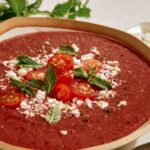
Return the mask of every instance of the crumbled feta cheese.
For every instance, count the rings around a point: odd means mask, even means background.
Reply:
[[[18,71],[18,75],[21,76],[25,76],[27,74],[27,70],[24,68],[20,68]]]
[[[127,101],[120,101],[119,104],[117,104],[118,107],[125,106],[127,105]]]
[[[14,59],[6,61],[2,61],[2,64],[10,69],[13,69],[16,65],[18,62],[18,60]]]
[[[86,54],[82,55],[81,56],[81,60],[85,60],[92,59],[96,56],[95,55],[91,53]]]
[[[13,71],[6,71],[6,77],[11,78],[17,80],[19,80],[17,74]]]
[[[85,102],[88,107],[89,108],[93,108],[92,103],[93,102],[89,99],[87,98],[86,97]]]
[[[30,109],[30,106],[24,101],[23,100],[20,104],[20,107],[23,109]]]
[[[102,109],[104,109],[108,107],[109,105],[109,103],[105,101],[99,101],[98,103],[97,101],[97,106]]]
[[[80,111],[76,108],[77,109],[73,109],[71,112],[71,114],[75,116],[75,117],[79,117],[80,115]]]
[[[62,130],[59,132],[63,135],[67,135],[68,133],[68,131],[66,130]]]
[[[94,53],[96,55],[100,55],[100,51],[96,48],[98,47],[94,47],[89,50]]]
[[[76,68],[81,67],[81,60],[76,58],[77,57],[73,57],[74,65],[75,63],[74,67]]]
[[[40,101],[43,101],[45,99],[46,95],[46,91],[44,91],[38,90],[35,97],[37,99]]]
[[[73,42],[72,47],[73,49],[74,47],[75,52],[78,52],[79,51],[79,47],[75,44]]]
[[[58,53],[59,49],[57,48],[53,48],[52,51],[53,55],[55,53]]]

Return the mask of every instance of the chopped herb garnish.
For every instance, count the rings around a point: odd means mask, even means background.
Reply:
[[[74,76],[75,76],[82,79],[87,79],[90,84],[98,87],[104,89],[112,89],[111,85],[110,84],[110,83],[103,79],[101,79],[101,78],[94,75],[96,69],[95,67],[91,69],[90,69],[87,75],[87,72],[82,68],[77,68],[73,70],[73,72]]]
[[[90,69],[88,73],[88,79],[89,79],[95,74],[96,68],[95,66],[94,68]]]
[[[61,108],[59,104],[55,106],[49,109],[49,110],[45,116],[46,117],[44,117],[47,122],[53,124],[54,124],[60,121],[61,117]]]
[[[77,68],[73,70],[73,74],[77,77],[83,79],[87,79],[88,75],[86,71],[82,68]]]
[[[33,87],[34,88],[40,89],[41,90],[45,90],[45,85],[44,81],[43,81],[39,79],[30,79],[32,80],[28,80],[27,83],[29,85]]]
[[[42,66],[42,64],[36,62],[32,59],[29,57],[25,55],[20,55],[22,56],[17,57],[18,62],[17,65],[21,67],[32,68],[41,68]]]
[[[46,93],[50,93],[54,87],[54,86],[57,81],[57,79],[56,74],[54,69],[53,69],[49,64],[48,69],[45,75],[45,81],[44,79],[45,85],[45,90],[48,92]]]
[[[17,16],[28,16],[38,14],[45,15],[53,17],[63,17],[71,19],[75,19],[77,17],[89,17],[91,12],[90,8],[87,7],[88,1],[88,0],[85,3],[80,0],[67,0],[66,2],[59,4],[55,5],[52,11],[43,10],[42,12],[40,9],[39,9],[43,1],[41,0],[35,0],[34,3],[30,4],[28,0],[6,0],[2,3],[0,3],[0,21],[3,21],[10,18]]]
[[[77,52],[75,52],[75,49],[70,46],[66,45],[61,45],[59,48],[60,52],[64,52],[69,54],[72,55],[77,55]]]
[[[33,89],[25,83],[23,83],[17,80],[10,78],[11,83],[14,87],[15,86],[21,90],[21,91],[33,96],[35,96],[35,93]]]
[[[112,89],[111,85],[110,84],[110,83],[105,80],[95,76],[93,77],[92,78],[88,80],[91,85],[94,85],[100,88],[105,89]]]

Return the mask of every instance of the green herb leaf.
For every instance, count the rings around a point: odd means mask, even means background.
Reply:
[[[28,80],[27,83],[29,85],[33,87],[34,88],[36,88],[40,90],[45,90],[45,85],[44,81],[43,81],[39,79],[30,79],[32,80]]]
[[[27,10],[31,12],[36,12],[39,8],[42,2],[42,0],[37,0],[26,8],[29,8]]]
[[[49,64],[48,69],[45,75],[45,81],[44,79],[45,85],[45,90],[48,92],[46,93],[50,93],[54,87],[55,83],[56,85],[57,79],[56,74],[54,69],[53,69]]]
[[[95,67],[91,69],[90,69],[88,73],[88,79],[90,79],[94,74],[96,70],[96,67]]]
[[[23,12],[26,8],[26,0],[6,0],[7,2],[10,6],[11,9],[12,7],[12,9],[17,16],[19,16],[23,15]]]
[[[15,86],[21,90],[21,91],[33,96],[35,96],[35,93],[32,88],[31,88],[25,83],[23,83],[17,80],[10,78],[11,83],[14,87]]]
[[[110,84],[110,83],[105,80],[95,76],[93,77],[92,78],[88,80],[91,85],[94,85],[100,88],[105,89],[112,89],[111,85]]]
[[[77,52],[75,52],[75,49],[70,46],[66,45],[61,45],[59,48],[60,52],[64,52],[69,54],[72,55],[77,55]]]
[[[43,65],[36,62],[27,56],[26,55],[22,55],[18,57],[17,58],[18,62],[19,61],[17,65],[20,66],[30,68],[41,68],[42,66]]]
[[[77,68],[73,70],[73,74],[77,77],[83,79],[87,79],[88,75],[86,71],[82,68]]]
[[[90,8],[88,8],[85,6],[81,8],[77,11],[77,16],[80,17],[90,17],[90,12],[91,12]]]
[[[61,109],[59,104],[55,106],[49,109],[49,110],[45,116],[46,117],[44,117],[47,122],[53,124],[57,123],[58,122],[61,120]]]
[[[72,0],[68,0],[67,2],[61,4],[57,4],[54,8],[51,13],[51,16],[56,17],[62,17],[68,12],[70,12],[68,11],[72,8],[73,4]]]

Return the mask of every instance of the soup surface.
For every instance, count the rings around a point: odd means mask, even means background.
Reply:
[[[94,34],[78,32],[39,32],[35,33],[19,36],[4,41],[0,43],[0,140],[11,144],[23,147],[42,150],[58,149],[76,149],[89,147],[111,142],[129,134],[141,126],[150,119],[150,67],[145,62],[123,45],[111,39]],[[38,84],[35,88],[35,83]]]

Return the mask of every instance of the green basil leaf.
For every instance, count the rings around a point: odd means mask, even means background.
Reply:
[[[56,74],[54,69],[49,65],[47,71],[45,75],[45,81],[44,79],[45,85],[45,90],[48,92],[46,93],[50,93],[54,87],[55,83],[56,85],[57,79]]]
[[[29,8],[27,10],[31,12],[37,12],[37,11],[41,5],[42,1],[43,0],[37,0],[26,8]]]
[[[41,68],[42,66],[43,65],[36,62],[27,56],[26,55],[22,55],[16,58],[18,59],[16,60],[20,61],[16,64],[19,66],[30,68]]]
[[[73,70],[73,72],[74,76],[75,76],[82,79],[87,79],[88,75],[86,71],[82,68],[77,68]]]
[[[88,80],[91,85],[94,85],[100,88],[105,89],[112,89],[111,85],[110,84],[110,83],[105,80],[95,76],[93,77],[92,78]]]
[[[69,10],[72,8],[73,4],[73,1],[72,0],[68,0],[67,2],[61,4],[57,4],[54,8],[51,13],[51,16],[56,17],[61,17],[65,16],[66,13],[70,11]]]
[[[96,67],[95,67],[91,69],[90,69],[88,73],[88,79],[90,79],[92,77],[96,70]]]
[[[88,8],[85,6],[84,6],[77,11],[77,16],[80,17],[90,17],[90,12],[91,12],[90,8]]]
[[[19,16],[23,15],[23,12],[26,8],[26,0],[6,0],[7,2],[10,6],[11,9],[12,7],[12,9],[15,13],[18,17]]]
[[[45,86],[44,88],[45,84],[44,81],[43,81],[39,79],[30,79],[32,80],[28,80],[27,83],[29,85],[33,87],[34,88],[36,88],[40,90],[45,90]]]
[[[25,83],[23,83],[17,80],[10,78],[11,83],[14,87],[15,86],[21,90],[21,91],[33,96],[35,96],[35,93],[32,88],[31,88]]]
[[[68,19],[75,19],[76,17],[76,8],[74,7],[72,7],[69,12],[68,15]]]
[[[61,109],[59,104],[49,109],[47,113],[44,118],[45,118],[46,121],[51,124],[54,124],[60,121],[61,119]]]
[[[77,55],[77,52],[75,52],[74,48],[70,47],[72,46],[65,45],[61,45],[59,48],[60,52],[64,52],[69,54],[72,55]]]

